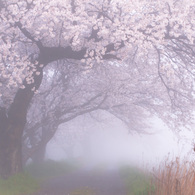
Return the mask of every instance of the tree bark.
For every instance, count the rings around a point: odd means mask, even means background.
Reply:
[[[36,75],[36,74],[33,75],[34,79],[34,83],[32,84],[27,84],[25,80],[24,82],[25,88],[23,89],[19,89],[15,96],[14,100],[9,109],[8,113],[6,113],[5,109],[1,108],[0,115],[0,176],[5,179],[12,175],[13,175],[22,171],[23,170],[22,161],[22,137],[24,129],[26,122],[26,118],[29,105],[34,94],[33,88],[38,89],[41,83],[43,75],[42,71],[43,70],[39,68],[40,75]]]
[[[24,124],[20,123],[22,124],[14,125],[10,120],[7,127],[3,132],[2,131],[0,137],[1,135],[0,154],[0,173],[1,177],[5,179],[9,177],[10,176],[22,171],[22,160],[21,162],[22,156],[22,146],[21,146],[23,127],[24,129]]]
[[[83,48],[78,51],[73,51],[71,47],[69,46],[65,48],[61,47],[44,47],[40,41],[36,41],[28,31],[24,28],[19,21],[16,25],[26,37],[36,44],[40,51],[38,59],[37,59],[39,63],[36,67],[36,71],[35,71],[32,76],[34,83],[28,85],[25,79],[24,83],[25,89],[19,89],[16,94],[13,102],[7,114],[6,111],[0,118],[0,164],[0,177],[6,178],[12,175],[21,171],[22,169],[22,153],[21,149],[22,145],[22,136],[26,122],[27,111],[31,101],[34,95],[34,91],[31,89],[38,89],[41,83],[43,75],[43,68],[48,64],[54,61],[62,59],[73,59],[77,60],[86,59],[85,55],[88,48]],[[113,44],[110,44],[105,47],[106,49],[106,53],[103,57],[103,59],[117,59],[117,57],[109,53],[114,50]],[[37,75],[35,72],[40,72],[40,75]],[[45,65],[43,67],[39,65],[41,64]]]

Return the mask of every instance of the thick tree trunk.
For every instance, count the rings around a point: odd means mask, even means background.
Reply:
[[[0,173],[1,177],[6,178],[22,170],[21,153],[21,142],[22,134],[25,122],[16,124],[15,125],[14,121],[10,121],[7,116],[6,114],[6,110],[2,108],[1,107],[0,114]]]
[[[17,126],[14,125],[14,126],[10,123],[9,122],[7,129],[2,133],[1,134],[0,155],[0,171],[1,177],[5,179],[9,177],[10,176],[22,171],[22,149],[21,145],[23,128],[24,128],[24,124],[21,124]]]
[[[0,111],[0,176],[5,179],[9,177],[10,176],[22,171],[22,137],[26,120],[27,113],[29,105],[34,94],[34,91],[32,91],[32,87],[38,89],[41,83],[43,74],[42,73],[42,69],[41,71],[40,69],[41,74],[39,75],[34,74],[34,83],[30,85],[28,85],[25,80],[24,82],[25,88],[23,89],[19,89],[15,96],[14,100],[7,114],[5,110],[6,109],[1,108]]]

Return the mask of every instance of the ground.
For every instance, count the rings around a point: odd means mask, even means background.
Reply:
[[[119,172],[117,170],[97,171],[91,171],[83,170],[77,172],[65,174],[65,175],[53,178],[44,183],[41,188],[40,192],[35,195],[125,195],[127,194],[124,183],[120,176]]]

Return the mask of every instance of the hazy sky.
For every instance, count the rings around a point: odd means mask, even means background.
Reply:
[[[141,135],[135,133],[130,135],[126,126],[121,121],[109,114],[101,111],[98,111],[95,118],[88,115],[80,116],[68,123],[61,125],[58,132],[48,145],[47,150],[47,158],[57,160],[66,159],[65,146],[66,148],[66,141],[68,138],[64,136],[64,132],[70,132],[71,136],[77,135],[74,142],[74,158],[90,167],[101,165],[106,165],[111,167],[123,163],[131,163],[142,166],[143,164],[148,165],[153,165],[157,164],[169,154],[172,157],[180,155],[182,157],[188,153],[190,153],[192,149],[192,143],[193,133],[184,131],[180,135],[180,140],[165,126],[161,120],[154,118],[149,121],[151,126],[150,131],[152,134]],[[81,140],[85,140],[85,146],[81,145]]]

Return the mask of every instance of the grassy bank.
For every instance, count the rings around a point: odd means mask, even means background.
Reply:
[[[39,190],[40,185],[39,185],[40,183],[34,178],[27,173],[25,172],[26,173],[21,173],[13,176],[6,180],[0,179],[0,195],[25,195],[29,194],[29,195]]]
[[[25,167],[25,169],[24,173],[21,173],[13,176],[6,180],[0,179],[0,195],[28,195],[32,194],[36,192],[40,189],[41,183],[48,179],[62,175],[71,171],[76,170],[76,164],[74,163],[70,163],[65,161],[59,162],[49,160],[39,164],[29,164],[29,165]]]
[[[120,173],[123,180],[125,184],[127,191],[127,195],[147,195],[154,194],[155,186],[152,181],[153,181],[150,175],[146,172],[140,169],[133,167],[127,166],[120,168]]]
[[[128,192],[127,195],[195,195],[195,161],[188,161],[177,158],[175,160],[171,160],[167,158],[157,167],[153,168],[153,170],[149,172],[148,170],[144,170],[136,168],[133,168],[129,166],[121,168],[121,176],[124,182]]]
[[[166,158],[160,165],[152,170],[141,169],[129,166],[124,166],[120,168],[120,174],[123,181],[126,187],[127,191],[127,195],[195,195],[195,162],[191,161],[188,161],[177,158],[173,160]],[[75,163],[72,163],[64,161],[60,162],[51,161],[47,161],[39,164],[30,164],[25,168],[25,172],[17,175],[13,176],[7,180],[0,179],[0,195],[30,195],[39,190],[41,183],[48,179],[69,173],[75,171],[77,171],[79,166]],[[93,191],[88,188],[82,188],[76,190],[71,193],[75,195],[78,194],[92,195]]]

